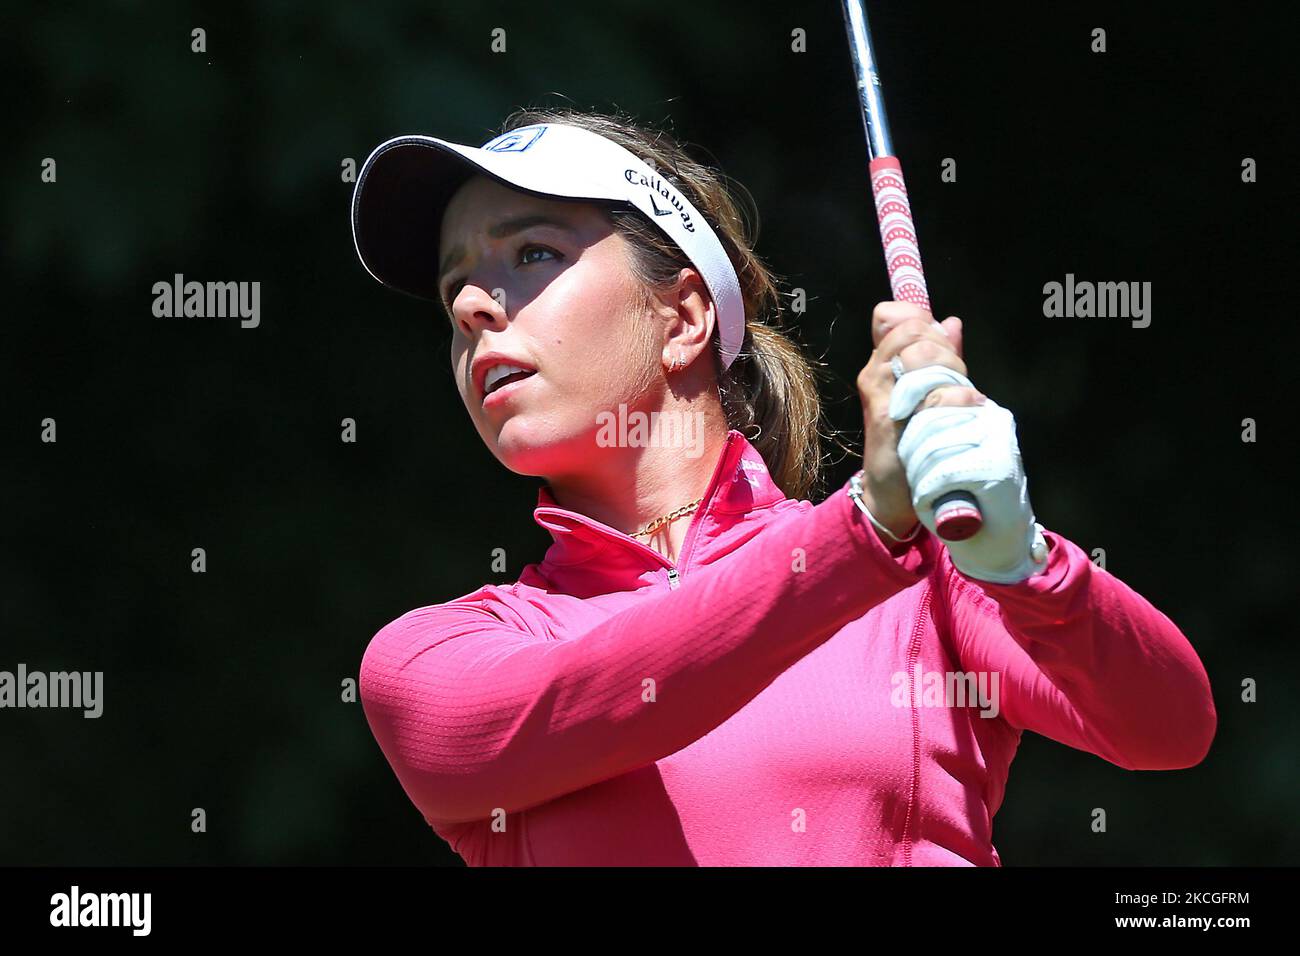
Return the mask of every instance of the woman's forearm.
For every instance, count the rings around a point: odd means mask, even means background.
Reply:
[[[1046,531],[1052,549],[1045,571],[1013,586],[974,581],[953,570],[954,586],[969,599],[954,601],[963,662],[1004,670],[1002,711],[1008,722],[1096,754],[1125,769],[1176,769],[1196,765],[1208,752],[1218,720],[1206,671],[1191,644],[1171,620],[1118,578],[1094,565],[1077,545],[1057,533]],[[996,616],[979,605],[990,598],[997,603]],[[1014,639],[1016,648],[1001,644]]]

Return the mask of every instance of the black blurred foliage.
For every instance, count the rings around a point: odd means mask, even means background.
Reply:
[[[4,277],[10,303],[0,356],[7,390],[2,668],[105,670],[105,717],[25,710],[0,712],[0,863],[63,864],[460,862],[423,824],[373,743],[359,705],[339,701],[371,634],[403,612],[515,576],[550,540],[531,521],[537,482],[504,472],[470,426],[448,372],[445,328],[430,307],[379,288],[354,257],[341,164],[398,133],[421,131],[477,144],[516,106],[559,103],[628,111],[674,131],[754,193],[761,215],[759,253],[810,300],[794,331],[837,375],[829,415],[853,442],[861,436],[853,378],[870,353],[870,307],[888,297],[838,4],[619,3],[101,4],[39,8],[13,19],[5,59]],[[1105,547],[1109,569],[1179,623],[1202,656],[1215,688],[1220,723],[1214,749],[1196,769],[1134,774],[1028,733],[993,832],[1005,863],[1296,863],[1293,638],[1282,614],[1294,596],[1273,461],[1288,444],[1274,402],[1286,350],[1283,163],[1268,22],[1223,8],[1191,18],[1095,4],[1067,9],[871,2],[896,143],[905,164],[936,308],[964,317],[971,377],[1016,416],[1038,518],[1085,548]],[[263,324],[153,318],[151,286],[174,276],[261,281]],[[1153,324],[1042,318],[1042,283],[1077,278],[1153,282]],[[1241,157],[1258,159],[1260,183],[1240,183]],[[1105,26],[1111,52],[1090,54],[1088,34]],[[1110,832],[1090,833],[1091,808],[1108,809]],[[506,548],[510,574],[491,574],[491,548]],[[958,159],[958,183],[939,182],[942,158]],[[338,441],[343,417],[358,421],[358,444]],[[1259,443],[1239,441],[1245,416],[1259,420]],[[1245,677],[1260,682],[1259,703],[1239,702]],[[208,833],[189,832],[192,807],[206,808]],[[58,444],[38,441],[43,418],[57,419]],[[507,54],[489,52],[492,28],[507,29]],[[208,573],[190,573],[190,550],[207,550]],[[57,184],[40,182],[42,158],[57,159]],[[790,52],[792,29],[807,30],[808,53]],[[207,30],[207,53],[191,53],[192,28]],[[855,466],[845,459],[827,477],[836,488]]]

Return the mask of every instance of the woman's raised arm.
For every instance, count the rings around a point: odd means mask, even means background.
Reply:
[[[780,517],[738,551],[683,578],[680,588],[645,595],[576,638],[556,641],[527,631],[489,587],[444,604],[413,610],[381,629],[370,642],[360,668],[361,700],[372,731],[406,792],[431,825],[487,819],[498,808],[510,814],[627,772],[676,752],[723,723],[794,663],[872,607],[923,578],[933,562],[920,547],[896,548],[892,555],[841,488],[824,501]],[[804,550],[804,561],[794,561],[795,548]],[[652,679],[655,700],[645,699]]]
[[[943,554],[951,594],[952,632],[963,669],[999,673],[1001,715],[1015,728],[1031,730],[1134,771],[1188,768],[1202,761],[1216,732],[1217,718],[1207,673],[1188,640],[1168,617],[1113,575],[1095,566],[1080,547],[1057,533],[1044,530],[1050,546],[1049,561],[1043,572],[1017,584],[997,584],[965,578]]]

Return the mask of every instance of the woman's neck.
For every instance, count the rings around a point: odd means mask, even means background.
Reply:
[[[655,520],[694,502],[705,494],[727,436],[727,424],[720,414],[714,420],[702,419],[701,436],[690,447],[613,447],[600,449],[599,459],[575,475],[546,480],[559,507],[585,515],[628,534],[644,529]],[[662,526],[651,535],[641,535],[635,538],[675,563],[695,512],[688,513]]]

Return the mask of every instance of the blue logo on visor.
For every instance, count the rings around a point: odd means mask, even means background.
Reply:
[[[480,148],[486,151],[503,152],[521,152],[525,151],[535,144],[545,132],[547,127],[541,125],[524,127],[503,134],[491,140]]]

